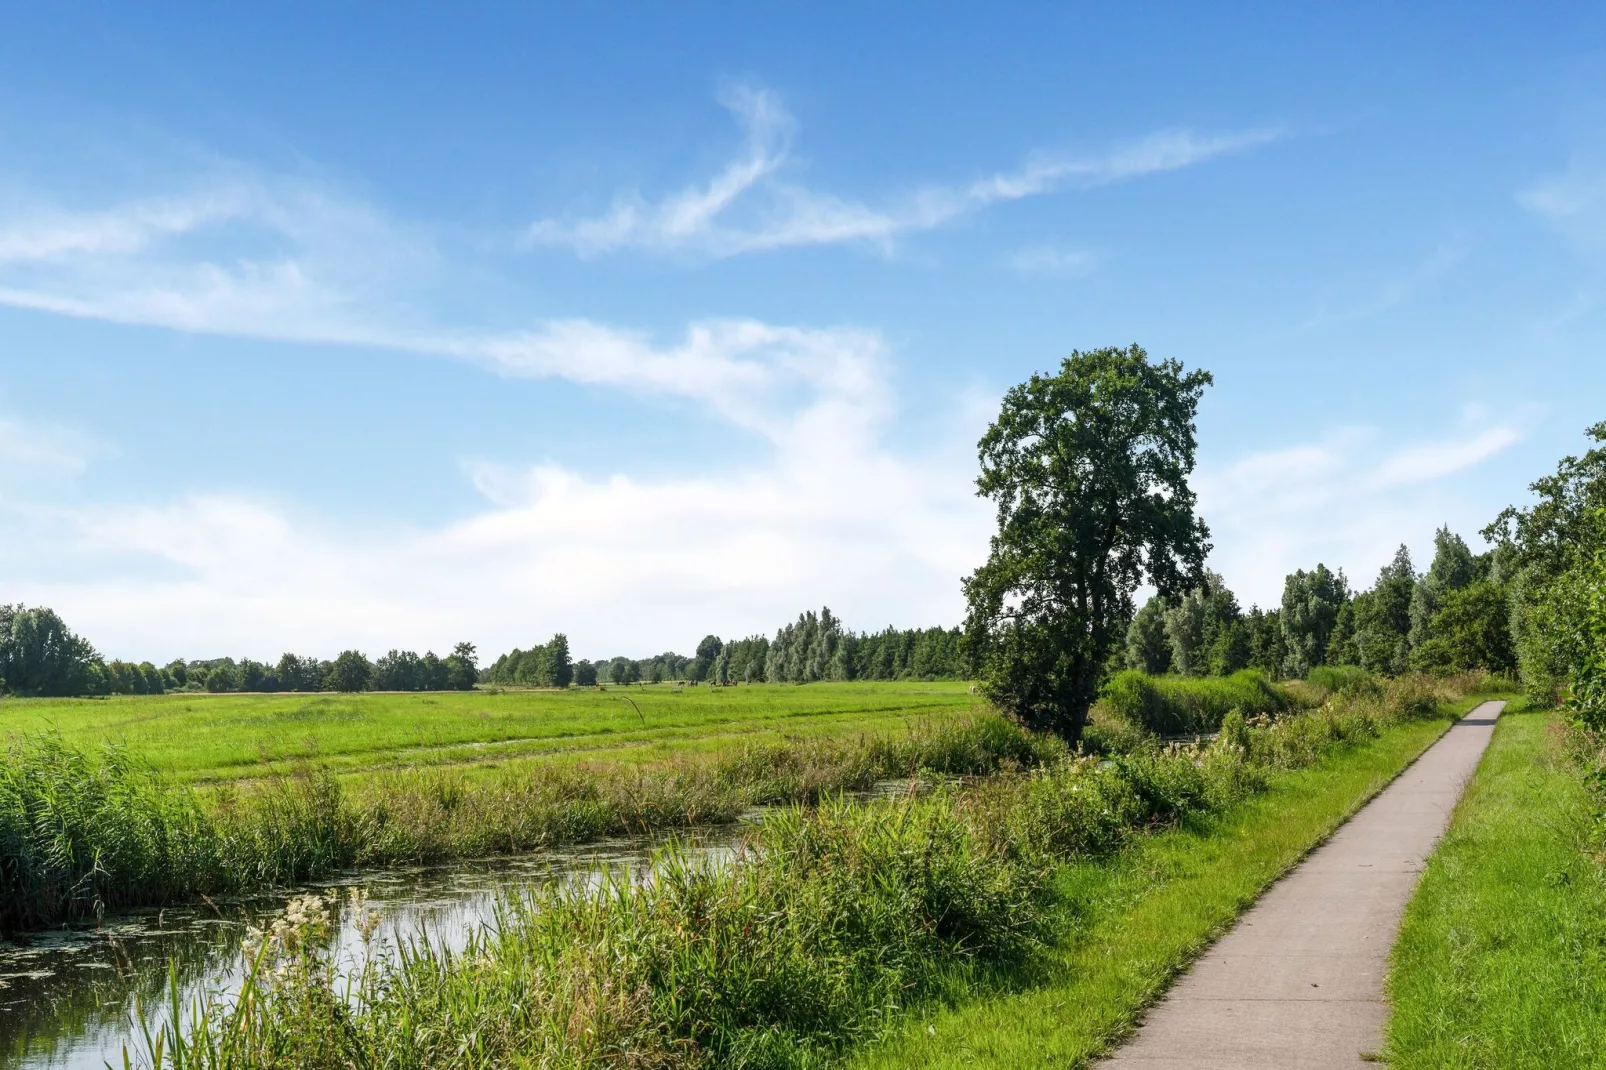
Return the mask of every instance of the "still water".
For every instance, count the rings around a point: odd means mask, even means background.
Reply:
[[[170,969],[178,978],[185,1008],[195,996],[236,990],[242,974],[240,947],[249,925],[271,920],[293,896],[321,890],[362,889],[383,920],[367,946],[357,930],[354,910],[337,911],[335,960],[346,970],[356,970],[364,954],[381,954],[424,931],[435,944],[460,949],[470,933],[494,921],[499,905],[531,884],[552,880],[593,881],[605,866],[639,876],[648,872],[651,856],[670,839],[669,834],[609,840],[508,858],[428,867],[361,871],[275,894],[108,915],[97,928],[51,930],[0,943],[0,1070],[96,1070],[122,1066],[124,1044],[135,1057],[140,1051],[137,1007],[153,1025],[166,1021]],[[675,837],[697,854],[718,863],[731,857],[747,828],[764,814],[754,809],[736,824],[678,832]],[[882,783],[859,798],[902,792],[904,781]]]

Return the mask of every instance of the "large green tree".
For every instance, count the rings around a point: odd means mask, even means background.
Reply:
[[[1156,675],[1163,674],[1171,668],[1172,648],[1167,633],[1167,607],[1164,599],[1157,595],[1148,599],[1137,612],[1128,628],[1126,639],[1126,667]]]
[[[361,652],[354,650],[342,651],[331,666],[326,679],[326,686],[331,690],[342,692],[358,692],[370,688],[375,668]]]
[[[1146,580],[1168,597],[1200,582],[1209,531],[1194,512],[1195,496],[1187,480],[1195,465],[1197,403],[1212,378],[1205,370],[1186,371],[1175,359],[1151,363],[1142,347],[1071,353],[1055,375],[1037,375],[1007,392],[998,418],[979,441],[979,493],[996,503],[998,528],[987,561],[963,582],[968,604],[966,631],[986,697],[1025,724],[1078,739],[1112,651],[1133,618],[1133,593]]]
[[[1485,670],[1500,674],[1511,673],[1516,667],[1516,658],[1509,629],[1506,592],[1501,586],[1486,580],[1446,590],[1432,619],[1428,637],[1412,648],[1411,661],[1414,666],[1432,671]]]
[[[1408,548],[1401,544],[1391,562],[1380,570],[1379,577],[1372,589],[1357,597],[1355,604],[1355,644],[1360,664],[1372,672],[1390,674],[1402,673],[1409,667],[1411,619],[1410,611],[1418,580]]]
[[[1342,571],[1335,573],[1320,562],[1310,573],[1300,569],[1286,577],[1280,615],[1284,651],[1281,672],[1291,677],[1303,677],[1312,667],[1326,663],[1329,641],[1338,622],[1343,607],[1349,599],[1347,582]]]
[[[97,676],[104,678],[104,670],[99,667],[99,657],[90,643],[71,632],[61,617],[49,608],[20,605],[0,605],[0,687],[18,694],[46,696],[78,695],[91,691]]]
[[[1506,508],[1482,534],[1496,545],[1495,555],[1501,573],[1509,571],[1510,623],[1524,691],[1535,700],[1556,701],[1580,688],[1580,666],[1591,664],[1591,607],[1600,556],[1606,549],[1606,421],[1590,427],[1585,433],[1596,445],[1581,456],[1565,456],[1554,473],[1530,484],[1537,500],[1529,509]]]

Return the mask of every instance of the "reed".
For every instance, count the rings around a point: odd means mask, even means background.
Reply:
[[[889,779],[931,773],[982,775],[1041,764],[1064,753],[1063,744],[1031,735],[994,714],[918,721],[902,734],[796,740],[647,765],[520,766],[487,774],[439,768],[372,774],[347,784],[326,770],[307,764],[256,785],[194,788],[171,782],[116,747],[89,754],[49,734],[14,738],[0,773],[0,932],[83,919],[116,907],[167,903],[187,896],[288,886],[356,865],[433,862],[587,842],[604,836],[657,831],[732,821],[755,804],[807,803]]]
[[[1114,675],[1101,691],[1094,715],[1095,720],[1111,718],[1145,731],[1163,735],[1214,732],[1230,710],[1239,709],[1245,716],[1280,713],[1304,704],[1256,670],[1243,670],[1226,677],[1151,676],[1130,669]]]
[[[186,1066],[216,1070],[274,1065],[310,1067],[816,1067],[830,1062],[848,1046],[878,1033],[912,1004],[935,997],[964,972],[1027,966],[1054,935],[1056,872],[1068,861],[1109,857],[1140,832],[1217,811],[1264,789],[1277,770],[1306,764],[1337,747],[1364,743],[1394,724],[1439,715],[1432,682],[1416,681],[1335,697],[1318,710],[1238,723],[1208,744],[1151,746],[1106,762],[1074,754],[984,780],[968,791],[947,786],[859,806],[829,800],[813,811],[790,807],[755,828],[735,862],[717,866],[672,846],[660,854],[649,881],[612,873],[596,885],[546,885],[507,905],[500,921],[454,953],[420,935],[392,959],[376,955],[350,991],[337,994],[318,915],[337,905],[298,906],[259,950],[241,994],[196,1006],[189,1029],[156,1031],[138,1060],[154,1068]]]

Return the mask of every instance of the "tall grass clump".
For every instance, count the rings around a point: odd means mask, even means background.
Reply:
[[[1306,681],[1330,694],[1340,692],[1352,687],[1363,685],[1373,680],[1373,675],[1363,667],[1351,665],[1335,666],[1322,665],[1311,668],[1307,674]]]
[[[1094,716],[1095,720],[1111,718],[1145,731],[1161,735],[1214,732],[1230,710],[1237,709],[1247,715],[1280,713],[1295,705],[1290,696],[1257,670],[1243,670],[1226,677],[1151,676],[1133,669],[1115,674],[1101,690]]]
[[[548,884],[507,905],[499,921],[454,952],[420,935],[392,958],[373,955],[352,989],[338,988],[325,940],[293,933],[317,927],[324,907],[303,907],[256,950],[242,994],[199,1004],[182,1034],[174,1025],[153,1035],[141,1061],[152,1068],[185,1065],[212,1070],[278,1065],[314,1068],[667,1067],[795,1068],[824,1066],[850,1045],[877,1034],[912,1005],[950,992],[956,976],[1030,964],[1054,936],[1056,872],[1066,861],[1105,858],[1145,831],[1216,811],[1265,788],[1278,769],[1306,765],[1339,746],[1363,743],[1393,723],[1438,714],[1420,705],[1433,684],[1413,680],[1275,719],[1235,713],[1218,739],[1194,745],[1151,745],[1108,761],[1075,754],[977,782],[855,806],[831,800],[814,810],[787,808],[754,829],[734,861],[719,866],[670,846],[645,881],[614,873],[595,884]]]
[[[110,746],[93,756],[69,747],[53,734],[15,739],[6,745],[0,765],[0,933],[52,922],[96,917],[111,906],[184,894],[192,888],[191,877],[205,853],[209,825],[192,795],[172,788],[122,750]]]

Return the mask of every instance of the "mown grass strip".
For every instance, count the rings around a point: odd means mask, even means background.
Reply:
[[[1606,879],[1587,842],[1594,811],[1579,772],[1562,747],[1562,730],[1555,713],[1507,711],[1407,912],[1388,983],[1393,1012],[1388,1028],[1386,1054],[1395,1066],[1432,1069],[1606,1067]]]
[[[957,978],[953,990],[970,995],[913,1018],[882,1042],[862,1049],[851,1064],[860,1070],[888,1070],[905,1067],[1080,1067],[1128,1033],[1140,1011],[1271,883],[1327,837],[1443,734],[1451,720],[1447,717],[1393,727],[1373,742],[1339,748],[1308,768],[1277,775],[1267,791],[1221,813],[1148,838],[1110,864],[1082,863],[1065,867],[1058,877],[1061,938],[1045,962],[1029,975],[1010,974],[980,983],[985,994],[977,994],[974,979]],[[1444,707],[1457,717],[1485,699],[1474,696]]]

